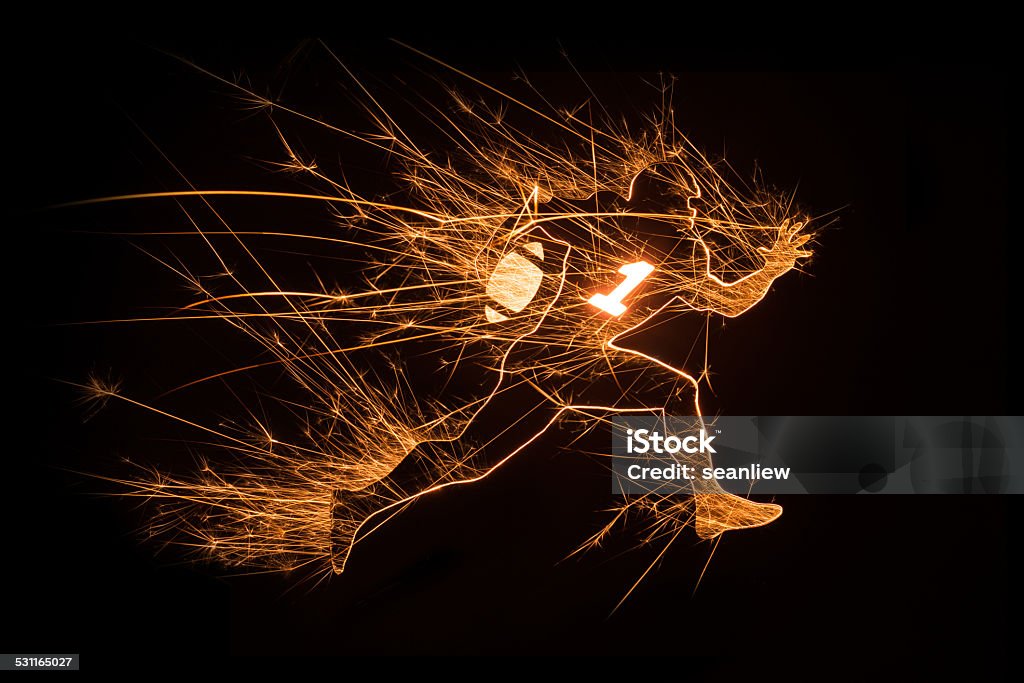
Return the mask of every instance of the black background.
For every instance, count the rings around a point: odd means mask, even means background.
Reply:
[[[67,200],[182,186],[142,136],[144,131],[198,187],[297,187],[253,159],[280,159],[280,147],[264,115],[245,110],[228,89],[147,45],[100,41],[41,45],[20,53],[8,98],[7,159],[14,212],[6,221],[10,360],[19,382],[6,430],[3,651],[82,652],[85,669],[145,650],[168,655],[412,653],[702,654],[772,647],[794,654],[822,647],[878,654],[950,646],[984,654],[1002,652],[1008,644],[1012,499],[997,497],[794,497],[782,500],[786,514],[768,528],[726,536],[694,593],[709,548],[685,534],[617,613],[611,609],[657,554],[627,534],[582,559],[560,560],[605,519],[596,511],[609,503],[606,471],[558,447],[569,435],[554,432],[486,482],[425,501],[365,544],[344,577],[318,586],[294,576],[229,577],[213,566],[185,564],[178,553],[141,542],[134,532],[145,514],[123,501],[92,495],[98,486],[71,471],[116,471],[118,456],[161,463],[186,447],[182,434],[160,419],[118,405],[84,424],[72,390],[58,380],[81,381],[90,370],[112,371],[144,398],[209,368],[224,368],[219,333],[195,324],[173,333],[146,325],[66,327],[54,323],[124,317],[186,300],[179,283],[124,239],[78,232],[180,228],[152,205],[41,213],[32,209]],[[407,39],[451,64],[504,85],[517,67],[536,76],[546,95],[570,105],[580,100],[581,88],[559,53],[563,46],[611,111],[633,112],[655,93],[641,84],[659,71],[675,74],[678,123],[698,146],[727,158],[746,177],[759,165],[773,186],[798,189],[798,200],[814,214],[837,211],[806,274],[783,277],[762,304],[722,330],[713,362],[715,393],[704,409],[729,414],[1021,414],[1020,401],[1009,392],[1020,372],[1010,325],[1018,306],[1008,293],[1013,249],[1007,224],[1007,77],[994,59],[961,64],[934,54],[902,58],[752,54],[586,41],[432,43]],[[256,88],[304,78],[311,108],[345,123],[355,120],[342,76],[315,46],[293,41],[211,41],[158,45],[225,77],[244,71]],[[327,41],[355,71],[379,76],[418,69],[444,73],[392,43]],[[347,149],[332,136],[305,126],[298,136],[327,171],[354,166]],[[304,226],[324,223],[322,206],[288,205],[288,219]],[[383,168],[367,156],[354,162],[371,177]],[[252,219],[264,208],[235,209]]]

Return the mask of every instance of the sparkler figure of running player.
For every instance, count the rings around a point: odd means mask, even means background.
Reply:
[[[784,222],[775,229],[771,246],[757,248],[764,263],[754,270],[725,279],[712,273],[713,250],[694,227],[700,190],[684,164],[670,161],[646,168],[631,181],[626,197],[606,191],[582,200],[549,202],[532,213],[528,204],[521,215],[501,226],[486,247],[499,256],[486,285],[486,296],[479,312],[510,345],[500,358],[494,390],[473,413],[469,424],[458,435],[488,444],[453,464],[448,458],[440,469],[435,449],[425,442],[413,449],[387,477],[357,490],[337,489],[333,507],[333,567],[342,572],[355,541],[416,499],[445,487],[475,482],[491,473],[540,435],[535,432],[517,444],[493,429],[507,427],[506,404],[490,400],[510,382],[524,381],[538,393],[547,427],[568,412],[596,417],[603,413],[637,412],[701,416],[698,377],[625,345],[621,338],[642,330],[658,315],[683,310],[736,317],[761,301],[776,278],[793,269],[799,259],[810,255],[802,222]],[[725,531],[765,525],[781,515],[781,506],[758,503],[724,492],[714,480],[693,479],[693,523],[700,538],[712,539]],[[694,461],[698,469],[711,463]],[[610,403],[599,398],[616,395]]]
[[[87,387],[90,397],[103,402],[115,397],[202,431],[223,449],[223,462],[205,458],[198,473],[185,477],[146,469],[141,477],[115,479],[129,494],[157,502],[151,530],[232,567],[284,569],[313,565],[344,571],[353,546],[415,500],[448,486],[470,484],[497,470],[557,421],[574,415],[592,427],[614,413],[643,412],[701,417],[700,391],[707,361],[680,368],[630,347],[630,335],[680,313],[699,320],[742,315],[764,297],[774,281],[809,255],[806,221],[793,210],[791,200],[760,191],[743,198],[675,127],[670,107],[644,134],[584,123],[573,112],[545,113],[503,93],[498,94],[550,128],[550,139],[528,135],[508,121],[507,113],[452,91],[454,112],[426,102],[421,108],[449,146],[441,156],[413,140],[375,97],[355,81],[376,132],[356,135],[257,95],[235,82],[217,79],[259,108],[328,128],[388,153],[400,166],[409,202],[365,198],[300,157],[275,121],[288,160],[282,166],[328,188],[321,194],[199,190],[115,198],[168,197],[201,202],[224,229],[204,229],[183,204],[187,219],[222,264],[228,247],[239,249],[237,258],[252,259],[270,289],[262,290],[228,270],[211,280],[177,268],[201,297],[175,315],[220,319],[259,343],[271,359],[189,382],[182,389],[266,367],[280,368],[298,387],[304,400],[285,404],[299,419],[301,435],[285,436],[242,406],[255,424],[241,435],[131,399],[118,388],[94,379]],[[666,533],[672,538],[690,524],[702,538],[770,523],[782,510],[725,493],[714,481],[693,480],[693,496],[625,498],[617,516],[586,544],[597,544],[630,509],[654,518],[652,537]],[[319,288],[307,292],[284,286],[246,244],[258,239],[284,239],[365,251],[366,291]],[[246,231],[228,226],[212,206],[217,195],[302,198],[338,206],[338,236]],[[399,362],[380,364],[357,355],[433,342],[456,352],[451,368],[474,375],[483,394],[453,406],[422,398]],[[395,373],[391,386],[380,376],[389,366]]]

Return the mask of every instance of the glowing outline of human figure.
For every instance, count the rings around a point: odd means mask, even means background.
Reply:
[[[811,254],[801,248],[810,237],[801,233],[803,223],[783,222],[771,249],[757,248],[766,258],[764,266],[728,283],[715,275],[712,268],[712,250],[702,238],[696,238],[704,252],[704,267],[698,290],[688,299],[681,295],[674,296],[633,324],[611,336],[603,346],[631,362],[641,361],[645,372],[658,371],[684,381],[693,391],[693,411],[681,411],[676,414],[691,414],[703,421],[700,405],[700,388],[698,378],[655,357],[617,343],[623,338],[635,333],[668,309],[716,313],[728,317],[737,317],[760,302],[776,279],[795,267],[796,260]],[[378,529],[392,517],[423,496],[454,485],[474,483],[491,474],[538,439],[567,413],[591,414],[596,413],[665,413],[665,404],[630,407],[607,405],[564,403],[551,396],[545,397],[557,408],[546,424],[529,438],[485,468],[479,475],[439,482],[367,512],[353,527],[352,515],[366,499],[378,497],[370,489],[391,477],[401,464],[385,477],[364,489],[352,490],[336,489],[332,507],[332,563],[336,573],[343,572],[355,543]],[[725,492],[714,480],[696,481],[712,490],[694,491],[694,525],[700,538],[712,539],[729,530],[762,526],[776,520],[781,513],[781,506],[754,502]],[[536,324],[510,342],[497,369],[498,381],[458,434],[442,439],[428,439],[417,444],[453,442],[461,438],[502,387],[509,372],[505,364],[519,343],[537,333],[565,292],[569,258],[573,251],[572,243],[550,236],[544,225],[549,219],[517,220],[510,237],[528,236],[565,247],[557,290],[538,315]],[[688,214],[673,216],[675,220],[688,220],[691,230],[696,213],[689,201],[700,198],[699,185],[692,183],[693,194],[687,197]],[[636,182],[648,169],[635,175],[625,201],[633,201]],[[624,297],[628,301],[645,284],[641,282]],[[530,215],[531,199],[526,202],[522,215]],[[744,292],[737,296],[729,292]]]

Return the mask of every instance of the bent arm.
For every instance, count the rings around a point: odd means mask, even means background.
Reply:
[[[780,227],[778,240],[771,249],[762,248],[758,250],[764,259],[764,266],[735,280],[727,281],[714,274],[711,268],[711,250],[704,241],[698,242],[704,252],[703,267],[699,272],[691,291],[685,292],[678,297],[694,310],[711,311],[727,317],[738,317],[762,300],[775,280],[795,267],[797,259],[811,255],[809,251],[801,248],[809,239],[809,235],[799,234],[803,224],[799,223],[791,225],[787,223]]]

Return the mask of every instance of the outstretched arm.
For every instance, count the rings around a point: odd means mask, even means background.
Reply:
[[[762,247],[758,249],[765,261],[763,267],[736,280],[726,282],[711,271],[711,251],[705,242],[699,242],[705,253],[703,274],[694,284],[693,290],[680,295],[680,299],[695,310],[710,311],[729,317],[739,316],[756,304],[764,297],[774,280],[793,268],[798,259],[812,255],[810,251],[802,248],[811,237],[801,233],[804,223],[786,221],[780,228],[775,244],[770,249]]]

